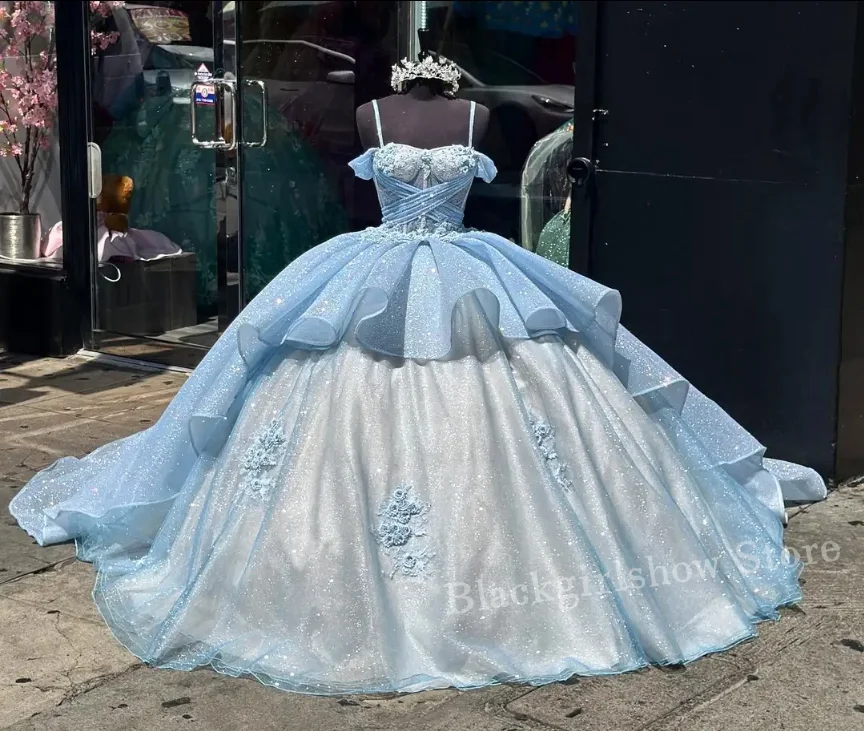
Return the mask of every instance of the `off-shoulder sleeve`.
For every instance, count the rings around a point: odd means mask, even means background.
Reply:
[[[497,174],[497,169],[493,161],[487,156],[481,153],[476,153],[478,162],[477,169],[475,176],[480,178],[485,182],[491,182]]]
[[[373,162],[374,154],[378,148],[370,148],[364,153],[347,164],[354,170],[356,176],[364,180],[370,180],[373,175]]]

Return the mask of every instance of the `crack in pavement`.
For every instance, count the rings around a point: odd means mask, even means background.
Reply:
[[[0,586],[22,580],[28,577],[37,575],[63,567],[68,564],[74,563],[78,560],[76,556],[73,556],[64,558],[29,571],[0,581]]]
[[[72,673],[80,667],[82,652],[75,645],[67,634],[59,628],[62,615],[58,613],[55,617],[54,626],[55,631],[64,639],[74,654],[73,666],[67,670],[60,670],[60,674],[67,679],[69,689],[74,689],[75,683],[71,677]]]
[[[523,699],[533,694],[542,688],[539,687],[532,687],[516,697],[509,700],[499,706],[504,711],[514,720],[520,722],[529,721],[537,727],[541,729],[554,729],[557,731],[570,731],[565,727],[543,721],[529,714],[519,711],[514,711],[509,708],[510,705]],[[484,711],[490,713],[490,707],[491,703],[487,703],[484,707]]]

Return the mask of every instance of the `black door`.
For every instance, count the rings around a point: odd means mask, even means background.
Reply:
[[[583,270],[592,278],[622,291],[625,325],[770,448],[768,454],[808,464],[825,473],[832,473],[838,352],[843,210],[849,105],[848,93],[854,43],[856,3],[782,2],[616,2],[597,3],[595,110],[591,139],[576,140],[576,150],[596,163],[591,191],[593,224]]]

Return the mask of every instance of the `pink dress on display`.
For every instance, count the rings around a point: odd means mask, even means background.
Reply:
[[[99,212],[98,217],[97,253],[99,262],[107,262],[113,259],[136,260],[151,260],[181,254],[183,250],[165,235],[153,230],[129,228],[127,232],[109,230],[105,224],[106,214]],[[42,256],[47,258],[62,259],[63,235],[62,222],[57,222],[49,231],[43,246]]]

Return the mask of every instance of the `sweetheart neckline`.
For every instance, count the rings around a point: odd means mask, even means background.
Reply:
[[[475,148],[460,144],[445,145],[431,148],[422,148],[403,143],[389,142],[381,146],[369,147],[366,152],[379,151],[387,147],[392,146],[407,147],[407,148],[421,152],[433,152],[453,148],[459,148],[476,153]]]

